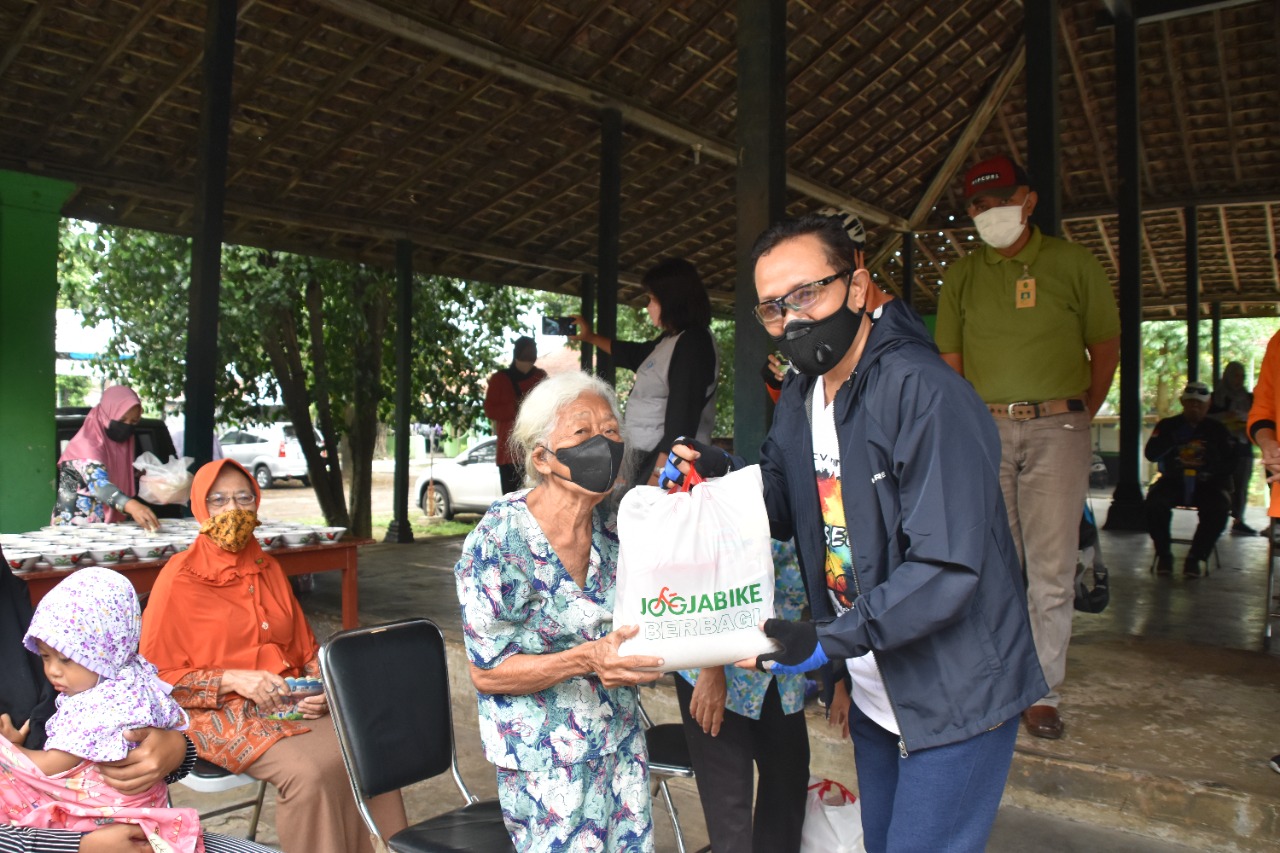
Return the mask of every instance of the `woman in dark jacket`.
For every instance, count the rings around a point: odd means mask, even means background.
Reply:
[[[625,407],[624,432],[628,449],[622,472],[624,487],[657,483],[656,463],[667,456],[676,438],[687,435],[709,443],[715,419],[715,398],[720,362],[710,330],[711,308],[703,282],[692,263],[680,257],[661,261],[643,276],[650,320],[663,334],[649,342],[632,342],[610,339],[593,332],[590,322],[580,314],[575,318],[580,332],[572,337],[610,353],[618,366],[635,371],[635,381]]]

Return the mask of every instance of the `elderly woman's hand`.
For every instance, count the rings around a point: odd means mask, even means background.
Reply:
[[[291,703],[288,687],[284,677],[267,671],[253,670],[223,670],[219,696],[233,692],[257,704],[260,709],[267,713],[274,713],[285,710]]]
[[[605,637],[587,644],[590,651],[590,667],[606,688],[611,688],[655,681],[663,674],[658,670],[664,663],[662,658],[644,655],[619,656],[618,648],[622,642],[637,635],[640,626],[624,626],[613,631]]]
[[[303,697],[297,701],[297,709],[304,719],[317,719],[327,714],[329,709],[328,708],[326,694],[321,693],[315,695]]]

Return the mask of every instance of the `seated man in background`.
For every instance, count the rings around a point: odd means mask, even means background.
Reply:
[[[1179,506],[1198,508],[1199,522],[1183,567],[1183,574],[1189,577],[1201,577],[1204,564],[1225,527],[1230,511],[1232,474],[1235,463],[1230,433],[1220,421],[1207,418],[1211,394],[1204,382],[1189,382],[1181,395],[1183,413],[1157,422],[1145,447],[1145,458],[1158,464],[1161,477],[1149,488],[1146,500],[1147,527],[1157,554],[1156,574],[1171,575],[1173,568],[1170,529],[1172,509]]]

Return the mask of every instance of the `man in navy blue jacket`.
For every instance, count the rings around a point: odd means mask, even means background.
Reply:
[[[786,378],[760,462],[773,537],[795,538],[814,622],[766,621],[765,630],[784,650],[742,663],[781,672],[808,671],[830,660],[845,661],[852,679],[850,729],[854,743],[867,851],[984,849],[1012,760],[1019,714],[1048,691],[1031,637],[1022,575],[1010,533],[999,481],[1000,443],[987,409],[968,383],[942,361],[919,317],[908,307],[876,292],[859,254],[836,218],[814,215],[779,223],[760,235],[753,252],[759,319],[796,371]]]

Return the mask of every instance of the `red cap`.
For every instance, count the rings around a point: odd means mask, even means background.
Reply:
[[[973,166],[966,172],[964,180],[964,196],[966,203],[971,204],[975,198],[986,195],[1001,198],[1010,198],[1019,186],[1030,186],[1030,180],[1024,169],[1008,157],[1001,155],[983,161]]]

